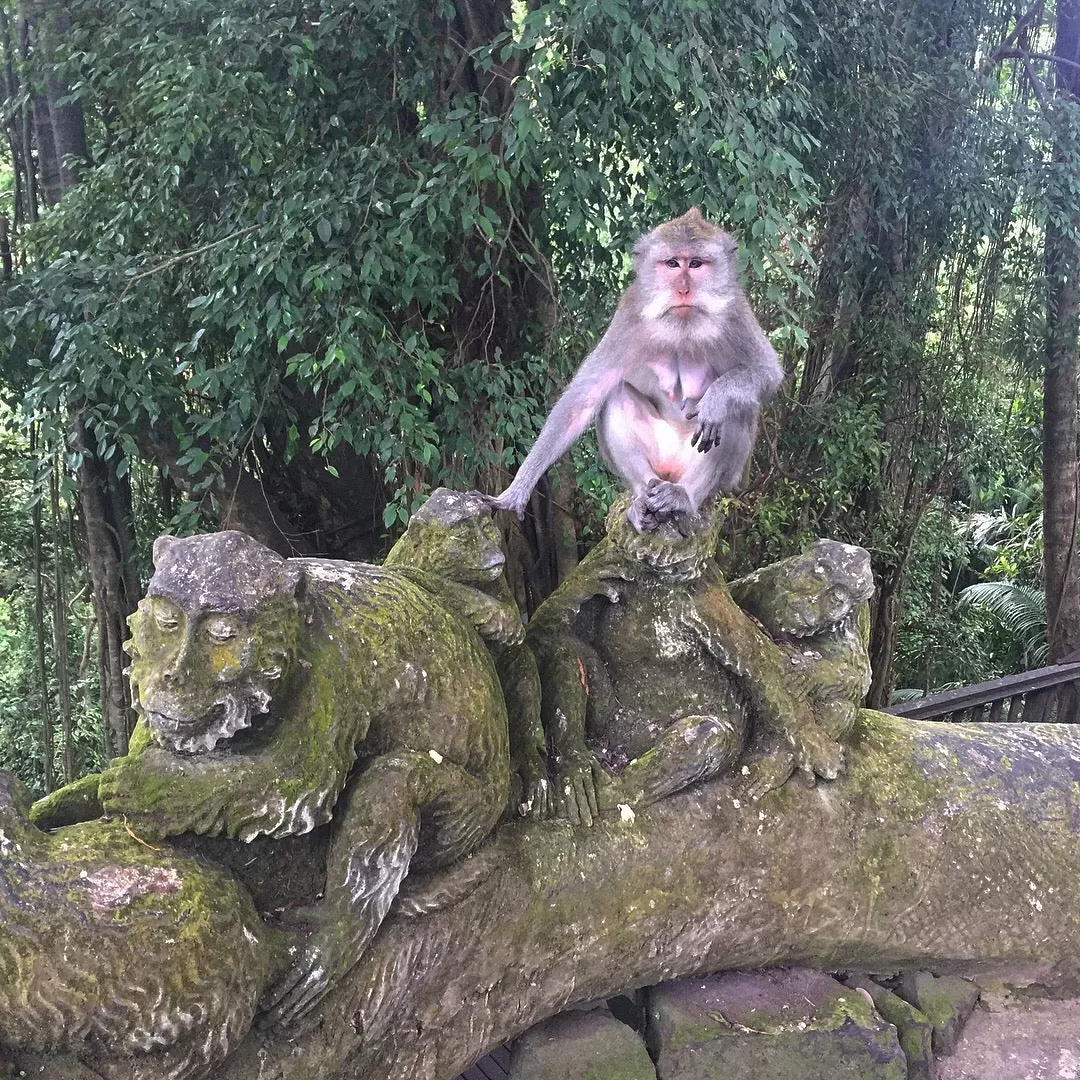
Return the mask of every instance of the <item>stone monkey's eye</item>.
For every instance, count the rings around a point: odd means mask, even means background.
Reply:
[[[676,258],[670,258],[664,261],[666,262],[663,264],[670,268],[675,269],[679,268],[679,260]]]
[[[237,636],[238,630],[236,625],[233,621],[222,618],[217,618],[209,621],[206,625],[206,634],[213,643],[222,643],[232,640]]]
[[[176,630],[181,622],[179,616],[175,611],[156,608],[154,611],[154,620],[158,628],[165,632],[170,632]]]

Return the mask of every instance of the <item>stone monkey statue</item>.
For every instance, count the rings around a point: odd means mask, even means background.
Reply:
[[[324,898],[301,915],[314,928],[299,947],[291,970],[265,993],[267,1021],[286,1023],[307,1011],[356,963],[394,902],[407,874],[443,868],[473,851],[504,812],[509,785],[507,714],[496,666],[473,622],[432,590],[403,569],[312,558],[284,559],[242,533],[226,532],[183,539],[161,537],[155,545],[155,573],[132,621],[131,676],[142,716],[128,756],[116,760],[100,779],[99,795],[106,814],[122,816],[140,836],[160,837],[189,832],[245,839],[299,835],[333,820]],[[492,604],[481,604],[485,618],[505,627]]]

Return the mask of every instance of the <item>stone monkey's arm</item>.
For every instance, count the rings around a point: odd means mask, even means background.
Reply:
[[[541,716],[541,684],[536,659],[527,645],[500,645],[496,643],[490,646],[506,702],[509,733],[511,783],[510,807],[521,816],[536,819],[548,818],[554,810],[552,785],[549,780],[545,736]]]
[[[354,749],[367,730],[367,718],[355,708],[340,711],[336,733],[327,733],[315,721],[321,714],[307,697],[295,705],[298,716],[282,725],[265,744],[239,754],[226,751],[184,756],[152,743],[143,720],[138,724],[127,756],[114,760],[101,776],[98,794],[105,814],[123,817],[137,833],[150,839],[188,833],[228,836],[248,842],[257,835],[284,836],[306,832],[329,819],[352,762]]]
[[[591,824],[599,812],[598,786],[607,779],[604,769],[585,744],[585,724],[587,702],[590,692],[589,677],[581,644],[572,632],[571,625],[585,603],[600,596],[615,604],[619,599],[619,583],[633,580],[638,571],[638,564],[619,550],[606,536],[537,611],[527,630],[527,643],[535,654],[544,690],[541,713],[555,779],[553,783],[556,813],[576,824]]]
[[[778,752],[753,770],[747,786],[752,797],[758,797],[785,780],[796,767],[808,777],[836,778],[843,766],[843,749],[827,734],[804,695],[783,651],[736,605],[718,568],[706,568],[692,608],[685,617],[710,653],[736,677],[751,701],[756,721],[783,742]]]
[[[101,773],[94,773],[66,785],[35,802],[29,811],[29,820],[39,829],[48,830],[94,819],[102,815],[102,808],[98,791]]]
[[[502,595],[493,596],[474,586],[457,582],[425,570],[401,567],[398,572],[414,582],[475,628],[485,641],[506,645],[516,645],[523,641],[525,633],[520,614],[504,581],[500,580]]]
[[[402,749],[372,759],[351,783],[336,811],[323,901],[298,915],[313,927],[291,969],[262,998],[265,1025],[288,1025],[312,1008],[356,964],[378,930],[399,891],[419,843],[421,810],[431,805],[439,808],[441,839],[449,845],[445,853],[447,862],[472,849],[490,828],[501,807],[490,813],[489,783],[448,760],[421,752]],[[483,871],[488,865],[480,859],[476,866]]]

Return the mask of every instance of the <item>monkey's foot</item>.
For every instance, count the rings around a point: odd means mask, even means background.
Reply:
[[[567,820],[572,824],[591,826],[600,815],[598,791],[609,780],[602,766],[586,749],[574,754],[565,754],[559,764],[558,773],[553,785],[555,816]]]
[[[743,766],[733,784],[733,788],[736,798],[746,801],[757,801],[770,792],[783,786],[795,771],[795,755],[778,750]]]
[[[806,780],[813,784],[818,777],[827,780],[834,780],[844,767],[844,749],[818,722],[816,718],[803,716],[798,723],[787,722],[782,729],[788,743],[793,750],[795,767]]]
[[[666,524],[672,523],[680,534],[686,538],[693,530],[694,511],[688,494],[684,488],[671,482],[653,478],[648,483],[644,491],[634,499],[627,514],[628,519],[638,532],[657,531]]]
[[[512,486],[498,496],[494,496],[478,491],[472,491],[465,493],[470,496],[477,496],[492,513],[499,511],[508,511],[514,513],[519,520],[523,519],[526,506],[531,495],[531,491],[521,492],[515,492]]]

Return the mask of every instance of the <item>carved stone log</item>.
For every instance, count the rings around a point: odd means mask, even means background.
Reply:
[[[253,1035],[216,1073],[219,1080],[292,1080],[344,1077],[372,1080],[448,1080],[489,1049],[571,1004],[680,976],[727,969],[799,964],[827,969],[886,971],[909,966],[996,977],[1014,983],[1076,988],[1080,976],[1080,727],[1072,725],[940,725],[863,712],[858,721],[845,774],[832,783],[811,788],[793,781],[757,802],[741,803],[723,778],[653,804],[628,821],[612,815],[587,828],[559,822],[502,825],[488,845],[498,871],[458,905],[417,919],[388,919],[364,960],[320,1006],[315,1023],[289,1037]]]

